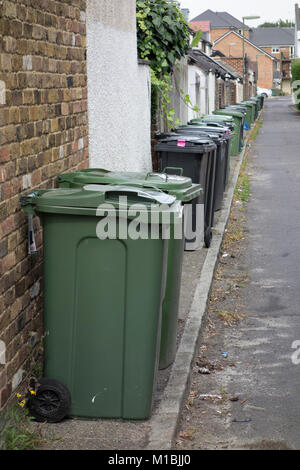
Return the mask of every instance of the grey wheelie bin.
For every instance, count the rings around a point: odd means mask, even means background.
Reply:
[[[210,246],[212,237],[212,229],[214,222],[214,187],[216,164],[216,152],[217,148],[214,142],[208,138],[204,139],[189,135],[183,136],[173,135],[161,139],[159,143],[155,146],[155,150],[158,156],[159,165],[161,170],[171,167],[178,167],[183,169],[183,174],[192,179],[194,184],[200,184],[203,188],[204,192],[203,199],[194,200],[192,204],[193,215],[192,218],[193,222],[192,231],[196,236],[196,244],[186,248],[191,250],[201,248],[198,243],[200,240],[198,233],[200,225],[199,217],[197,217],[197,213],[202,206],[204,210],[204,243],[207,248]]]
[[[131,186],[87,185],[83,188],[68,189],[38,190],[21,199],[21,204],[26,213],[35,214],[42,220],[44,244],[44,324],[45,332],[44,345],[45,357],[44,372],[47,379],[31,400],[30,408],[37,419],[54,422],[61,418],[62,398],[60,383],[70,391],[71,404],[67,414],[74,417],[100,418],[145,419],[150,418],[158,366],[161,329],[161,312],[166,280],[168,240],[163,237],[164,229],[163,219],[166,214],[171,224],[182,220],[182,205],[175,197],[151,188],[144,189]],[[144,236],[138,236],[136,217],[136,204],[139,208],[139,224]],[[158,236],[154,239],[151,234],[155,224]],[[156,223],[149,223],[153,215]],[[57,388],[52,384],[57,380]]]
[[[221,209],[222,205],[225,188],[226,181],[227,165],[227,140],[221,132],[216,133],[203,131],[200,127],[196,126],[180,126],[179,128],[175,129],[175,133],[182,135],[196,135],[201,138],[209,138],[216,144],[217,148],[216,169],[215,173],[214,194],[214,210],[217,211]]]
[[[207,124],[211,126],[215,126],[217,124],[222,126],[231,130],[233,134],[233,138],[231,142],[230,151],[230,156],[238,155],[239,151],[240,135],[240,130],[239,125],[236,124],[232,116],[218,115],[213,114],[211,115],[206,115],[201,118],[201,123]],[[193,119],[190,123],[191,124],[195,123]]]
[[[230,169],[230,163],[231,147],[234,136],[233,132],[228,128],[221,125],[219,127],[209,126],[203,125],[203,122],[191,122],[186,126],[180,126],[178,129],[195,128],[201,132],[207,133],[208,135],[213,134],[221,134],[224,139],[225,139],[226,143],[226,167],[225,188],[226,188],[229,179]]]

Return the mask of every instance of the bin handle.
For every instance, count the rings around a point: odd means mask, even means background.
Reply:
[[[161,204],[171,204],[176,201],[176,197],[168,194],[162,191],[157,191],[155,187],[155,192],[157,192],[157,195],[146,191],[132,188],[129,187],[124,191],[124,186],[123,188],[121,184],[120,186],[117,186],[113,187],[107,191],[106,190],[106,194],[110,192],[112,193],[114,192],[129,192],[137,194],[137,195]]]
[[[100,171],[104,173],[109,173],[112,171],[110,170],[105,169],[103,168],[87,168],[89,169],[84,169],[84,172],[88,173],[91,172],[96,171]]]
[[[164,193],[166,193],[166,191],[164,191],[160,188],[156,186],[149,183],[145,184],[147,185],[140,183],[131,183],[130,181],[129,185],[134,187],[141,188],[147,188],[152,189],[159,192]],[[128,183],[118,183],[118,186],[128,186]]]
[[[168,175],[163,172],[164,173],[160,173],[148,172],[145,179],[146,180],[151,176],[156,176],[167,181],[168,177]]]
[[[102,172],[106,174],[106,173],[110,173],[110,170],[108,170],[100,168],[87,168],[89,169],[84,169],[84,172],[87,173],[94,171],[98,171]],[[57,178],[58,181],[61,181],[70,179],[70,174],[68,173],[62,173],[64,174],[60,174]],[[73,177],[73,173],[71,177],[72,179]]]
[[[166,173],[166,170],[179,170],[180,174],[180,176],[183,176],[183,168],[177,167],[166,167],[163,169],[163,173]]]

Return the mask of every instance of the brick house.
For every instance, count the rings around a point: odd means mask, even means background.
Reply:
[[[261,27],[259,28],[255,28],[250,31],[250,40],[255,44],[276,58],[279,64],[279,71],[281,74],[281,84],[282,90],[286,93],[291,93],[291,65],[292,61],[295,56],[295,32],[294,28],[278,27],[271,27],[265,28]]]
[[[151,171],[149,66],[138,61],[136,30],[136,0],[24,0],[2,0],[0,4],[0,429],[2,411],[39,358],[42,335],[43,291],[43,255],[42,232],[38,218],[34,218],[34,224],[37,253],[28,257],[28,225],[26,217],[20,206],[20,197],[38,188],[55,188],[58,173],[99,165],[112,168]]]
[[[244,40],[245,56],[251,63],[256,64],[257,74],[257,82],[259,87],[272,89],[274,86],[274,79],[279,68],[278,60],[268,52],[251,42],[249,39],[245,38],[245,41],[241,34],[235,31],[231,30],[219,38],[214,43],[214,48],[223,53],[226,57],[243,58],[243,42]]]
[[[190,23],[192,27],[197,27],[198,22],[209,22],[210,26],[210,41],[214,42],[225,34],[232,30],[237,32],[241,34],[243,30],[243,23],[228,13],[226,12],[214,12],[209,9],[204,12],[191,20]],[[249,38],[249,34],[250,28],[246,25],[244,25],[244,33],[246,38]]]

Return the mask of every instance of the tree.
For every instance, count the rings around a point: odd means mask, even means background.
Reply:
[[[261,27],[266,27],[264,28],[271,27],[294,27],[295,25],[295,23],[287,19],[286,20],[280,19],[276,22],[266,22],[258,26]]]

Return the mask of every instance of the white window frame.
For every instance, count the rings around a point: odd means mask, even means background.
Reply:
[[[279,53],[280,52],[280,48],[276,47],[272,47],[272,53]]]

